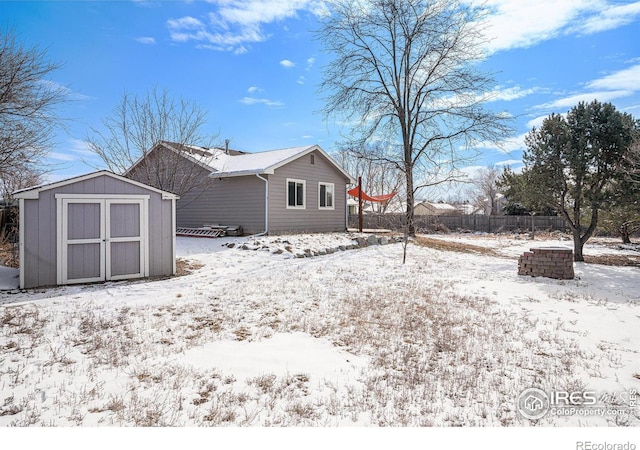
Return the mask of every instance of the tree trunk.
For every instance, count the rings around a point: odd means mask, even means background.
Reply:
[[[406,263],[407,251],[409,237],[415,237],[414,214],[414,201],[413,178],[413,167],[407,158],[407,154],[405,151],[405,166],[406,188],[407,189],[406,196],[406,209],[404,231],[403,265]]]
[[[584,262],[583,249],[585,241],[581,238],[579,229],[573,231],[574,251],[574,261],[579,262]]]
[[[413,180],[413,170],[408,168],[406,171],[406,187],[407,191],[406,198],[407,202],[406,209],[406,222],[405,226],[407,231],[407,234],[412,237],[415,237],[414,212],[414,207],[415,199],[414,201]]]
[[[620,227],[620,232],[623,244],[631,244],[630,236],[631,232],[630,228],[627,223],[623,223]]]

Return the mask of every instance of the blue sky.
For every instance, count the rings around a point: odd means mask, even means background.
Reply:
[[[321,0],[214,0],[206,1],[138,1],[0,2],[0,27],[14,29],[23,43],[47,48],[48,57],[63,64],[62,69],[53,73],[49,81],[68,87],[71,101],[61,113],[72,119],[68,131],[61,131],[48,160],[54,180],[91,171],[100,162],[86,150],[83,140],[91,127],[100,128],[102,120],[111,113],[125,90],[141,94],[153,86],[169,89],[174,96],[194,100],[207,111],[209,132],[218,134],[221,143],[230,138],[230,147],[251,152],[317,143],[330,153],[345,131],[318,112],[324,107],[318,90],[323,66],[330,62],[330,55],[323,54],[312,33],[326,8]],[[482,69],[495,72],[496,85],[489,107],[514,115],[515,133],[501,148],[486,148],[474,166],[509,164],[517,167],[522,155],[524,135],[550,113],[564,113],[580,101],[610,101],[620,110],[640,118],[640,1],[588,0],[488,0],[492,13],[487,31],[492,39]]]

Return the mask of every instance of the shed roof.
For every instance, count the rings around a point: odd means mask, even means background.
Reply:
[[[70,178],[52,183],[43,184],[15,191],[13,194],[15,198],[32,199],[37,199],[40,192],[79,182],[102,176],[106,176],[161,194],[163,199],[178,199],[179,196],[153,187],[125,177],[121,176],[109,171],[103,170]]]

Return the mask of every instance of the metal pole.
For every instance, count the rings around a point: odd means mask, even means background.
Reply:
[[[362,233],[363,231],[363,221],[362,200],[362,181],[360,175],[358,178],[358,194],[359,216],[359,232]]]

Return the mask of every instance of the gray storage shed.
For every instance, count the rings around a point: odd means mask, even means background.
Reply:
[[[175,208],[177,196],[107,171],[98,172],[18,191],[13,195],[19,200],[20,218],[19,226],[20,288],[94,282],[175,274]]]

